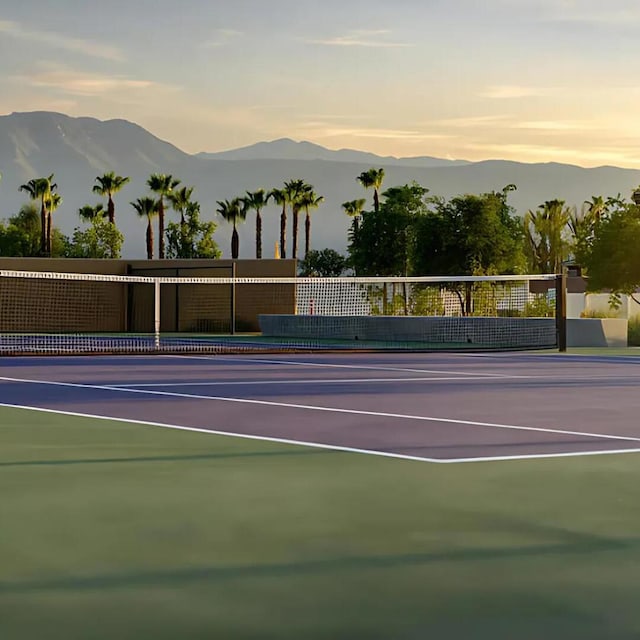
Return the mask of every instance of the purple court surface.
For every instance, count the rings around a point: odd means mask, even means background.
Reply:
[[[107,417],[181,428],[435,462],[459,462],[640,451],[640,359],[528,354],[447,354],[389,353],[385,354],[307,354],[260,356],[17,357],[0,359],[0,404],[97,417]]]

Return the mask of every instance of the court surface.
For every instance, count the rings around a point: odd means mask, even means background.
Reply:
[[[637,600],[640,559],[640,481],[639,358],[521,354],[324,354],[266,356],[5,358],[0,360],[0,638],[15,640],[90,638],[97,640],[201,640],[205,638],[271,638],[279,640],[469,638],[499,640],[627,640],[640,637]]]
[[[640,357],[618,358],[528,354],[385,354],[301,354],[262,356],[25,357],[0,359],[0,404],[103,418],[113,418],[185,429],[442,463],[631,452],[640,451],[639,405]]]

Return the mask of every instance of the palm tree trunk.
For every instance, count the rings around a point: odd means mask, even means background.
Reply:
[[[260,209],[256,209],[256,258],[261,260],[262,256],[262,220],[261,216]]]
[[[283,204],[283,207],[280,219],[280,255],[282,259],[286,259],[286,209]]]
[[[153,260],[153,247],[154,243],[153,234],[153,228],[151,223],[151,219],[149,218],[146,232],[147,260]]]
[[[374,211],[377,213],[379,210],[379,197],[377,189],[374,189]]]
[[[45,206],[43,198],[41,205],[41,210],[40,214],[41,222],[41,241],[40,252],[42,256],[46,256],[47,242],[47,215]]]
[[[47,212],[47,219],[46,242],[46,251],[47,257],[51,257],[51,251],[52,245],[51,241],[52,223],[52,217],[51,212]]]
[[[298,229],[299,227],[299,214],[298,210],[294,208],[292,213],[293,217],[292,234],[292,258],[297,260]]]
[[[232,253],[232,259],[238,259],[239,251],[239,238],[237,230],[234,224],[232,236],[232,241],[231,245]]]
[[[112,199],[111,194],[109,194],[108,205],[108,219],[111,224],[115,224],[115,207]]]
[[[310,214],[307,209],[305,221],[305,259],[309,253],[310,249],[311,224]]]
[[[159,258],[164,260],[165,254],[164,229],[164,210],[163,199],[161,198],[159,202],[158,214],[159,224]]]

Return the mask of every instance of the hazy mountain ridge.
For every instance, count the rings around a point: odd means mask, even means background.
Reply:
[[[225,255],[229,255],[230,228],[215,215],[216,201],[243,195],[248,190],[277,187],[290,178],[305,178],[326,200],[313,214],[312,246],[318,248],[331,247],[344,252],[350,219],[341,210],[341,202],[365,197],[371,206],[372,193],[364,191],[355,179],[361,172],[373,166],[386,168],[383,188],[415,181],[428,188],[431,194],[448,198],[460,194],[497,190],[514,183],[518,189],[509,195],[509,201],[521,215],[548,199],[559,198],[577,207],[594,195],[627,197],[640,182],[640,171],[607,166],[590,169],[555,163],[528,164],[498,160],[426,167],[398,165],[372,154],[354,152],[360,160],[350,160],[344,155],[341,160],[268,158],[270,148],[275,156],[282,151],[282,145],[267,142],[255,145],[265,157],[229,159],[227,151],[212,158],[189,154],[151,134],[141,127],[124,120],[101,121],[94,118],[75,118],[47,112],[0,115],[0,219],[14,214],[27,199],[18,189],[20,185],[32,178],[54,174],[63,200],[62,206],[54,214],[57,225],[67,234],[80,224],[76,211],[83,205],[101,200],[91,191],[96,176],[112,170],[132,179],[115,198],[117,223],[127,238],[124,251],[127,257],[144,257],[144,221],[138,220],[129,202],[148,193],[146,181],[152,172],[170,173],[187,185],[195,185],[194,198],[202,204],[202,217],[218,221],[216,239]],[[270,205],[264,212],[264,256],[271,257],[279,232],[279,208]],[[246,223],[240,227],[240,257],[252,257],[254,250],[254,218],[252,213]],[[299,150],[323,148],[309,143],[293,143]],[[178,217],[169,211],[168,220]],[[327,150],[328,154],[343,153]]]
[[[268,142],[261,142],[248,146],[236,149],[214,153],[208,152],[198,153],[197,157],[208,159],[235,160],[264,159],[297,160],[323,160],[339,162],[363,162],[385,166],[413,166],[426,168],[438,166],[458,166],[470,163],[464,160],[449,160],[427,156],[400,158],[389,156],[379,156],[372,153],[349,149],[331,150],[316,144],[305,141],[296,142],[288,138],[283,138]]]

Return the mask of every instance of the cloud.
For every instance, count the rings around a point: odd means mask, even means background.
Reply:
[[[582,131],[590,129],[600,129],[601,125],[596,123],[592,123],[573,121],[523,121],[512,124],[510,128],[550,131],[574,131],[578,130]]]
[[[407,43],[393,42],[385,39],[389,31],[387,30],[355,30],[343,35],[325,39],[306,41],[312,44],[317,44],[325,46],[352,47],[391,48],[411,47],[413,44]]]
[[[26,74],[11,77],[16,81],[35,88],[53,89],[64,94],[75,96],[92,97],[104,96],[109,97],[116,95],[120,97],[124,94],[138,94],[143,98],[148,99],[149,90],[176,91],[178,87],[162,84],[147,80],[140,80],[121,75],[112,75],[81,72],[59,65],[48,63],[41,63],[40,69]]]
[[[120,62],[124,60],[124,54],[117,48],[92,41],[69,37],[49,31],[27,28],[16,22],[0,20],[0,33],[17,39],[39,44],[43,46],[60,49],[86,56]]]
[[[549,94],[550,90],[546,88],[529,86],[513,85],[496,85],[488,87],[479,93],[480,97],[496,99],[508,99],[528,97],[532,97],[545,96]]]
[[[428,140],[449,138],[450,136],[446,134],[434,133],[427,133],[419,130],[403,129],[340,127],[325,126],[324,123],[316,122],[309,122],[300,125],[299,129],[313,129],[315,135],[321,135],[325,137],[347,137],[378,139],[387,139],[408,141],[415,140]]]
[[[474,116],[455,118],[437,120],[428,123],[429,126],[437,126],[457,128],[471,128],[475,129],[482,127],[497,125],[502,125],[507,121],[511,119],[511,116],[505,115],[488,115],[486,116]]]

